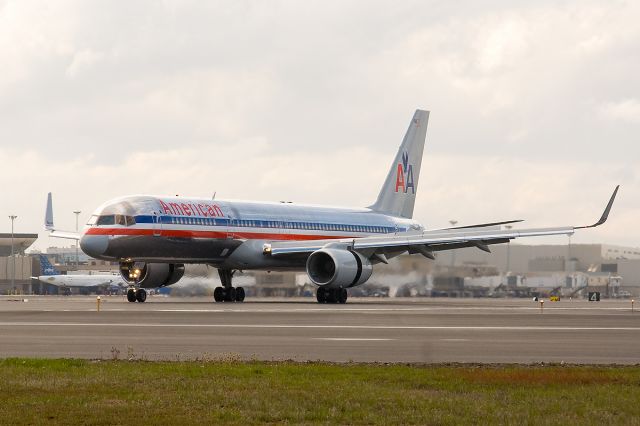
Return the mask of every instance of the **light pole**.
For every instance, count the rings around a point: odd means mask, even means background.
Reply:
[[[453,268],[455,264],[455,256],[456,252],[455,250],[456,249],[452,250],[451,264],[451,268]],[[449,222],[453,228],[454,226],[459,222],[456,220],[450,220]]]
[[[510,268],[510,241],[508,241],[507,244],[507,261],[505,274],[509,272]],[[504,227],[508,230],[512,229],[512,227],[511,225],[507,225]]]
[[[12,291],[15,287],[15,265],[14,244],[14,220],[18,217],[15,215],[10,215],[9,217],[11,221],[11,255],[13,263],[13,270],[11,283],[12,289]]]
[[[79,244],[79,240],[77,240],[75,245],[76,255],[76,270],[78,270],[79,266],[79,247],[78,249]],[[77,233],[79,229],[79,225],[78,220],[79,222],[79,215],[82,211],[77,210],[73,212],[76,216],[76,233]]]

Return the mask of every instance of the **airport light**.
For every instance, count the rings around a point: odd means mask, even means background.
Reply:
[[[11,221],[11,255],[13,263],[13,270],[11,284],[13,290],[15,287],[15,272],[16,270],[15,265],[14,244],[14,220],[18,217],[15,215],[10,215],[9,217]]]
[[[75,245],[76,255],[76,270],[80,269],[79,268],[79,240],[77,240]],[[79,214],[82,212],[78,210],[72,212],[76,215],[76,234],[79,230]]]
[[[507,256],[506,269],[505,274],[509,272],[510,268],[510,241],[507,241]],[[505,225],[505,227],[507,230],[511,230],[513,226],[509,225]]]
[[[451,250],[452,255],[451,260],[451,267],[453,268],[455,264],[455,258],[456,250],[454,249],[455,250]],[[453,228],[458,222],[457,220],[456,220],[450,220],[449,223],[450,223]]]

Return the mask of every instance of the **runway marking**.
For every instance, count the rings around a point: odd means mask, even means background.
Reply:
[[[334,341],[388,341],[395,340],[397,339],[381,338],[313,338],[313,340]]]
[[[457,330],[490,331],[500,330],[507,331],[640,331],[640,327],[572,327],[562,326],[558,327],[548,326],[406,326],[348,325],[312,325],[290,324],[179,324],[157,323],[80,323],[58,322],[0,322],[0,327],[101,327],[152,328],[234,328],[257,329],[349,329],[372,330]]]
[[[290,313],[331,313],[342,312],[346,313],[391,312],[418,312],[441,311],[477,311],[507,312],[508,311],[539,311],[540,307],[502,307],[480,308],[476,307],[418,308],[326,308],[318,308],[274,309],[237,309],[231,308],[205,309],[141,309],[137,311],[133,309],[115,308],[106,307],[101,310],[105,312],[133,312],[142,314],[147,313],[159,312],[168,313]],[[565,311],[613,311],[620,312],[631,311],[628,307],[594,308],[568,307],[553,307],[549,308],[545,307],[545,310],[556,312]],[[96,310],[93,308],[89,309],[41,309],[43,310],[32,309],[24,310],[31,312],[92,312]],[[14,310],[0,312],[15,312]]]

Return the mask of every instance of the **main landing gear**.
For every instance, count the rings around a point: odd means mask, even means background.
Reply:
[[[221,287],[216,287],[214,291],[214,298],[215,302],[243,302],[245,298],[245,290],[241,287],[232,287],[232,279],[235,271],[227,269],[218,269],[220,279],[223,286]]]
[[[346,289],[340,288],[329,288],[319,287],[317,290],[316,295],[318,303],[336,303],[345,304],[348,298],[348,294]]]
[[[147,297],[147,293],[145,289],[141,288],[135,289],[137,288],[129,288],[127,292],[127,298],[128,302],[134,303],[135,302],[143,303],[145,302]]]

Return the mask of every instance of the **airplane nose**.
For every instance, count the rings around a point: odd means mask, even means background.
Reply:
[[[83,235],[80,240],[80,246],[83,252],[88,255],[95,258],[100,258],[107,250],[109,241],[109,237],[105,235]]]

